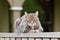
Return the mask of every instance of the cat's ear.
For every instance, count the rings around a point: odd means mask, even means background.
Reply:
[[[34,12],[36,13],[36,16],[38,16],[38,11]]]
[[[27,16],[27,12],[25,12],[26,17]]]

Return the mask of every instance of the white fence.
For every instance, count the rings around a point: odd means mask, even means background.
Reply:
[[[43,32],[39,33],[23,33],[19,34],[13,33],[0,33],[0,40],[58,40],[59,37],[60,39],[60,32]]]

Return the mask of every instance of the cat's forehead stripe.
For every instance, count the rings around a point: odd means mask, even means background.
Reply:
[[[36,15],[33,13],[28,14],[31,16]]]

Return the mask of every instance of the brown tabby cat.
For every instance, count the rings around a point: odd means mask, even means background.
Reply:
[[[38,32],[42,32],[43,30],[43,29],[39,20],[38,15],[38,11],[37,11],[34,13],[27,14],[27,12],[25,12],[25,15],[24,15],[20,18],[17,19],[15,23],[15,28],[16,30],[14,31],[21,33],[27,33],[34,32],[32,33]]]

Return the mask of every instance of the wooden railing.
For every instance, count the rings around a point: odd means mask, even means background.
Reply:
[[[60,39],[60,32],[43,32],[39,33],[23,33],[19,34],[15,33],[0,33],[0,40],[58,40],[59,37]]]

